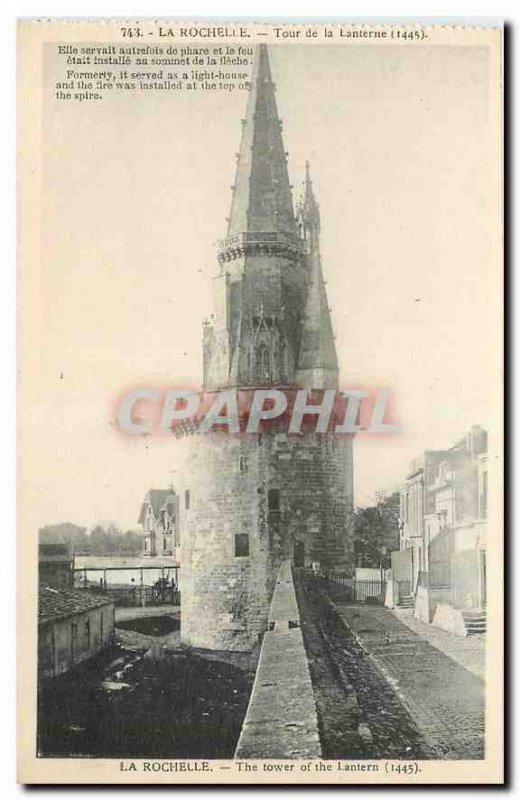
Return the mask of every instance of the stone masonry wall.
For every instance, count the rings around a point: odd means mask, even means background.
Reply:
[[[267,627],[268,609],[281,559],[303,559],[307,565],[316,560],[329,568],[345,568],[349,560],[350,545],[347,534],[348,521],[352,510],[352,443],[350,439],[335,439],[310,433],[295,435],[271,431],[255,436],[230,436],[226,434],[192,435],[183,473],[181,549],[182,553],[181,586],[182,597],[181,632],[183,640],[195,646],[217,649],[247,650],[253,647]],[[248,537],[249,555],[235,555],[235,536]]]

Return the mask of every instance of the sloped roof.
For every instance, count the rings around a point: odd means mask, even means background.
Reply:
[[[40,540],[38,551],[38,558],[40,562],[55,561],[69,562],[72,561],[72,557],[70,553],[68,545],[65,542],[61,543],[42,543]]]
[[[92,594],[88,591],[44,586],[40,588],[38,600],[38,623],[41,624],[70,617],[107,605],[112,605],[113,601],[105,597]]]
[[[43,553],[40,551],[38,559],[39,563],[56,563],[71,564],[73,560],[72,556],[67,553],[56,554],[56,553],[49,554]]]
[[[308,370],[328,370],[337,374],[338,370],[338,365],[332,325],[323,275],[320,262],[319,254],[315,253],[310,255],[310,276],[302,327],[301,343],[298,358],[298,370],[300,374]],[[323,388],[317,386],[313,388]]]
[[[176,495],[174,491],[170,489],[150,489],[147,494],[141,508],[138,520],[138,524],[144,522],[146,508],[148,503],[151,505],[155,518],[158,518],[160,511],[166,508],[167,505],[174,503]]]

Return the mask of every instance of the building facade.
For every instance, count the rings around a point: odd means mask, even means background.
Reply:
[[[138,523],[142,525],[144,533],[144,545],[143,554],[147,556],[170,556],[177,558],[180,544],[178,495],[171,489],[164,490],[160,489],[149,489],[141,506]]]
[[[290,558],[297,567],[316,562],[331,568],[344,568],[349,562],[348,521],[353,508],[352,438],[334,438],[308,430],[296,435],[274,424],[257,434],[197,433],[196,428],[184,433],[189,439],[182,479],[181,503],[182,551],[181,589],[183,601],[181,621],[181,637],[191,645],[221,649],[249,650],[267,627],[268,609],[280,560]],[[338,363],[320,256],[320,215],[307,165],[302,199],[294,213],[285,151],[266,45],[257,48],[240,149],[227,232],[219,245],[217,276],[213,280],[214,313],[203,325],[203,383],[205,395],[227,387],[245,391],[258,387],[318,390],[338,387]]]
[[[464,629],[463,616],[482,614],[486,604],[487,472],[487,433],[476,425],[448,450],[426,451],[421,458],[414,462],[400,495],[400,550],[392,554],[392,578],[402,585],[401,595],[414,597],[416,616],[429,622],[449,617],[452,627],[459,611],[460,630]],[[437,613],[438,606],[445,609]]]
[[[114,630],[114,603],[110,599],[79,590],[41,586],[38,599],[38,665],[39,679],[55,678],[81,663],[93,657],[112,642]]]
[[[442,460],[429,490],[431,501],[431,512],[425,519],[425,527],[429,550],[429,584],[432,588],[449,586],[451,590],[451,601],[456,608],[484,608],[486,601],[486,583],[485,579],[487,500],[487,435],[481,428],[474,427],[466,436],[454,445],[447,458]]]
[[[412,593],[416,590],[420,574],[428,572],[428,558],[429,534],[425,521],[433,509],[431,496],[429,489],[433,482],[439,465],[447,455],[448,451],[425,451],[422,456],[412,462],[403,487],[400,493],[400,552],[392,555],[392,564],[395,573],[399,575],[399,579],[409,581]]]
[[[38,557],[38,575],[39,585],[45,585],[57,587],[72,587],[73,583],[73,557],[70,552],[69,546],[61,536],[40,532],[39,538]]]

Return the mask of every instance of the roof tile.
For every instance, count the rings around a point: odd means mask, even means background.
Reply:
[[[76,590],[65,588],[59,588],[44,586],[39,589],[38,608],[38,620],[39,624],[69,617],[113,603],[110,599],[99,595],[95,595],[85,590]]]

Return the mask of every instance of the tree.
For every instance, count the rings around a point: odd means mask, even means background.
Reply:
[[[40,543],[50,543],[54,541],[61,541],[67,544],[71,553],[88,553],[90,548],[89,538],[86,532],[86,528],[69,522],[47,525],[39,529],[39,537]]]
[[[80,555],[139,555],[143,549],[143,534],[136,531],[128,530],[124,533],[113,523],[95,525],[88,534],[86,528],[68,522],[54,525],[48,525],[40,529],[40,542],[61,541],[67,544],[71,554]]]
[[[399,492],[395,492],[379,502],[374,506],[359,508],[354,513],[354,565],[360,567],[389,568],[391,563],[391,552],[399,548]]]
[[[131,553],[138,554],[142,552],[143,548],[143,534],[133,530],[127,530],[122,536],[122,551],[125,553]]]

